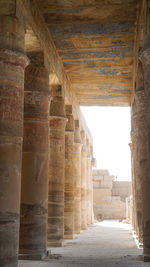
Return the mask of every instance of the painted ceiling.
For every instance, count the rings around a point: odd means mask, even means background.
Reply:
[[[44,0],[37,0],[39,8],[43,15],[54,42],[56,48],[65,70],[80,104],[83,105],[129,105],[131,98],[133,83],[133,69],[134,47],[135,29],[137,13],[137,6],[138,0]]]

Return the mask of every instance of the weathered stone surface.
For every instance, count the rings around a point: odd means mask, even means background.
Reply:
[[[80,132],[79,124],[79,120],[75,120],[75,125],[74,144],[74,230],[76,234],[79,234],[81,230],[81,152],[82,146]]]
[[[72,115],[72,106],[66,105],[66,116],[68,120],[66,125],[65,140],[65,193],[64,198],[65,196],[64,217],[64,238],[66,239],[70,239],[74,237],[74,167],[74,149],[74,119]]]
[[[0,49],[6,49],[20,52],[24,52],[25,32],[25,24],[24,17],[22,13],[22,10],[16,5],[16,1],[14,0],[7,0],[7,5],[5,0],[1,0],[0,5]]]
[[[149,166],[150,158],[150,114],[150,62],[150,50],[149,48],[147,49],[143,49],[143,50],[140,55],[140,60],[141,58],[143,68],[144,76],[144,94],[143,100],[144,100],[143,104],[144,110],[144,115],[141,119],[141,131],[140,140],[142,144],[143,148],[142,149],[144,153],[144,157],[140,158],[140,166],[142,169],[143,173],[141,173],[142,177],[142,185],[141,183],[142,191],[142,203],[143,201],[142,209],[143,231],[143,235],[144,255],[148,255],[147,259],[147,261],[149,256],[150,259],[150,216],[149,209],[150,193],[149,189],[150,183],[150,164]]]
[[[86,192],[87,204],[87,224],[90,225],[91,223],[91,182],[92,176],[91,161],[91,154],[89,141],[88,139],[86,140],[87,144],[87,175],[86,184],[86,188],[87,194]]]
[[[23,147],[22,170],[22,179],[21,202],[20,232],[20,254],[25,257],[27,255],[31,257],[38,254],[41,258],[46,255],[47,245],[47,220],[48,198],[48,177],[49,155],[49,115],[50,97],[49,78],[49,74],[45,68],[44,63],[44,53],[29,53],[30,65],[26,68],[25,75],[25,86],[24,109],[24,124]]]
[[[18,262],[18,255],[19,223],[20,197],[21,175],[21,158],[22,148],[23,126],[23,108],[24,86],[24,70],[28,62],[27,58],[24,54],[24,26],[17,16],[9,8],[10,2],[12,3],[12,10],[15,1],[9,1],[6,6],[0,10],[0,87],[0,226],[0,266],[4,267],[9,266],[16,267]],[[4,1],[1,1],[1,5],[4,5]]]
[[[132,224],[133,210],[133,195],[131,195],[131,196],[126,198],[126,221],[131,224]]]
[[[90,176],[90,215],[91,225],[94,221],[94,217],[93,204],[93,179],[92,174],[93,160],[93,148],[91,144],[90,147],[91,161]]]
[[[86,188],[87,170],[87,155],[86,140],[86,136],[84,131],[82,129],[81,134],[82,145],[81,156],[81,229],[87,229],[87,217],[86,200]]]
[[[144,82],[143,71],[140,61],[139,63],[137,77],[137,81],[135,90],[135,98],[134,102],[132,106],[132,120],[131,118],[132,126],[131,136],[132,138],[132,146],[133,168],[133,176],[134,182],[133,180],[134,192],[134,201],[135,223],[135,229],[140,243],[143,243],[143,230],[142,213],[143,205],[142,186],[143,176],[145,171],[143,168],[143,164],[140,164],[146,159],[145,146],[146,142],[145,127],[145,103],[144,86]]]
[[[96,219],[100,221],[104,219],[119,220],[127,219],[126,218],[126,198],[130,196],[132,192],[131,183],[131,182],[118,181],[114,181],[115,176],[111,175],[109,175],[109,172],[105,170],[94,169],[92,173],[93,173],[93,178],[94,200],[94,214]]]
[[[62,95],[61,86],[55,86],[51,87],[52,96],[53,94],[53,99],[51,103],[50,112],[50,151],[49,174],[49,179],[48,202],[48,246],[61,246],[63,241],[64,235],[64,199],[65,177],[65,131],[66,123],[65,110],[64,101]]]

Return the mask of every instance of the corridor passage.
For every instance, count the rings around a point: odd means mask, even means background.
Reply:
[[[129,266],[135,267],[150,266],[150,263],[144,263],[142,260],[142,249],[137,249],[131,233],[131,225],[121,223],[117,221],[105,221],[93,224],[88,230],[85,230],[73,240],[68,240],[62,248],[51,248],[50,259],[46,260],[42,262],[32,261],[19,261],[19,267],[68,267],[72,266],[74,267],[78,266],[79,267],[83,266],[90,267],[131,267]]]

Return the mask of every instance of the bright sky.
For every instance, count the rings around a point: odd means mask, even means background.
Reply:
[[[130,148],[128,144],[130,143],[130,108],[128,107],[80,107],[83,113],[86,120],[88,126],[92,134],[93,138],[93,144],[94,156],[97,161],[97,168],[104,169],[108,169],[110,174],[117,176],[117,180],[131,180],[131,161]]]

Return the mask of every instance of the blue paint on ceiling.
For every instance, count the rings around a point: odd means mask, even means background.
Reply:
[[[59,26],[61,25],[55,25],[49,26],[49,28],[53,38],[66,38],[70,36],[78,34],[94,36],[97,34],[99,35],[104,34],[112,34],[119,31],[129,33],[131,28],[131,31],[133,31],[132,26],[133,28],[133,22],[108,22],[101,24],[103,23],[79,24],[69,24],[71,25],[66,24]]]
[[[100,45],[103,43],[100,41],[95,41],[95,44]]]
[[[54,42],[57,49],[66,50],[64,49],[83,49],[87,48],[91,49],[92,48],[101,48],[102,46],[102,42],[100,41],[93,41],[92,45],[91,47],[91,42],[88,43],[87,37],[86,40],[87,40],[86,43],[85,47],[82,46],[82,44],[80,48],[80,43],[78,44],[78,48],[77,48],[71,40],[66,40],[68,39],[62,40],[55,40]]]
[[[111,44],[117,45],[121,45],[121,46],[126,44],[124,41],[120,40],[116,40],[111,42],[113,43]]]
[[[129,90],[125,89],[127,90],[119,90],[113,89],[114,94],[115,93],[117,93],[121,94],[119,93],[123,94],[121,93],[126,94],[131,94],[131,90],[127,89]]]
[[[108,86],[104,87],[105,86],[98,86],[98,88],[95,88],[101,91],[105,90],[103,91],[105,91],[109,89]],[[110,89],[112,87],[111,85]]]
[[[124,86],[122,90],[121,89],[119,85],[118,84],[117,86],[118,82],[115,84],[110,84],[110,83],[102,85],[98,87],[95,88],[98,89],[100,91],[104,90],[105,91],[109,90],[113,90],[113,92],[118,93],[122,93],[122,92],[126,93],[130,93],[131,92],[130,87],[128,86]],[[128,88],[130,89],[124,89],[127,88]]]
[[[121,69],[115,69],[112,68],[108,69],[92,69],[92,71],[100,75],[108,75],[112,76],[116,75],[121,76],[119,75],[123,76],[127,76],[125,75],[129,76],[130,75],[131,77],[132,73],[132,72],[127,70]]]
[[[121,84],[124,84],[125,82],[125,80],[120,81]],[[131,79],[127,77],[126,80],[126,81]]]
[[[89,100],[87,99],[92,100],[106,100],[118,98],[124,98],[128,97],[124,95],[125,96],[121,95],[107,95],[103,96],[94,96],[92,98],[92,96],[85,99]]]
[[[111,67],[112,66],[112,62],[109,62],[109,63],[105,61],[104,61],[100,63],[103,63],[103,67]],[[116,58],[113,59],[113,64],[118,61],[115,60],[115,59]]]
[[[104,85],[104,84],[98,87],[98,88],[100,91],[103,90],[107,90],[112,89],[113,85],[114,84],[110,83],[106,85]],[[119,86],[119,88],[120,88],[120,87]]]
[[[72,8],[68,9],[62,8],[64,9],[56,9],[55,12],[58,13],[79,13],[85,10],[85,8]]]
[[[89,67],[96,67],[100,68],[101,66],[106,67],[112,67],[112,58],[111,60],[103,58],[102,59],[96,60],[82,60],[82,62],[80,61],[68,61],[66,60],[64,64],[65,65],[75,64],[76,66],[76,64],[81,65],[81,64],[86,66],[87,65]],[[121,67],[122,66],[118,65],[118,59],[114,58],[113,61],[113,67],[116,62],[116,65]]]
[[[59,40],[54,42],[56,47],[56,48],[60,49],[64,49],[65,47],[69,48],[73,48],[74,47],[75,48],[72,41],[68,40],[70,41],[64,40]]]
[[[79,59],[83,58],[87,59],[92,58],[108,58],[121,57],[119,58],[131,57],[132,55],[133,49],[131,48],[125,48],[118,51],[103,51],[105,52],[96,51],[98,52],[92,51],[87,52],[87,51],[71,53],[60,53],[62,57],[62,59]]]
[[[90,67],[96,67],[96,62],[92,60],[90,61],[86,61],[87,66]]]

